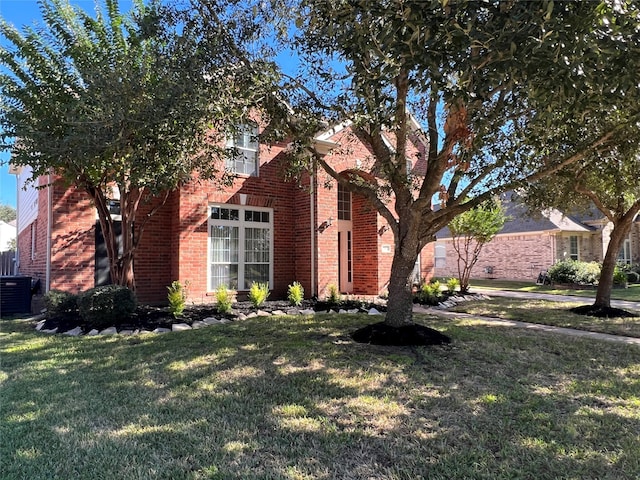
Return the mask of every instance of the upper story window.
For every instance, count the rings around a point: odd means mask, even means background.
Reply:
[[[339,183],[337,192],[338,202],[337,207],[339,220],[351,220],[351,192]]]
[[[259,157],[258,128],[256,124],[244,124],[239,126],[232,136],[227,141],[227,147],[236,154],[226,160],[226,168],[234,173],[254,176],[258,176],[258,161]]]

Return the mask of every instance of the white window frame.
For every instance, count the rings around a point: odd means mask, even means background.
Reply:
[[[259,155],[258,126],[255,124],[240,124],[235,131],[227,137],[226,147],[230,150],[236,151],[237,155],[232,158],[227,158],[226,163],[226,168],[235,174],[251,176],[259,176]],[[242,136],[242,140],[238,142],[239,136]],[[244,168],[238,169],[239,164]]]
[[[569,258],[575,261],[579,261],[580,259],[580,237],[575,235],[571,235],[570,237],[569,235]],[[575,247],[576,245],[575,254],[572,250],[573,245],[572,244],[574,238],[575,240]]]
[[[245,283],[245,267],[247,263],[245,256],[246,229],[251,228],[257,228],[268,229],[269,233],[269,276],[268,283],[271,290],[273,287],[274,263],[274,237],[273,222],[274,213],[273,209],[260,207],[246,206],[227,204],[210,204],[208,210],[207,235],[207,287],[209,291],[215,291],[218,286],[212,284],[211,268],[212,264],[212,237],[211,235],[212,227],[218,226],[227,227],[238,227],[238,280],[237,291],[245,291],[250,289],[251,285]],[[212,212],[214,208],[233,210],[238,210],[238,219],[234,220],[212,219]],[[246,211],[268,213],[268,222],[261,221],[257,222],[246,220],[245,215]],[[235,286],[225,285],[233,289]]]
[[[631,254],[631,240],[627,236],[623,242],[622,246],[617,259],[618,263],[621,263],[629,265],[632,263]]]

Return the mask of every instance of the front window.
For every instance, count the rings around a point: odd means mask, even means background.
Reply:
[[[579,241],[578,236],[570,236],[569,239],[570,248],[569,251],[569,256],[571,260],[579,261]]]
[[[272,220],[273,214],[272,210],[253,207],[227,206],[211,206],[209,220],[209,261],[210,265],[208,283],[208,289],[212,291],[223,285],[229,288],[239,290],[248,290],[254,282],[272,283],[272,255],[273,249]]]
[[[629,238],[624,240],[621,250],[618,255],[618,262],[625,264],[631,264],[631,243]]]
[[[245,124],[239,127],[227,141],[227,147],[232,155],[227,159],[226,164],[227,169],[234,173],[254,176],[258,176],[258,153],[259,149],[258,136],[258,129],[257,125]]]
[[[442,268],[446,267],[446,248],[444,244],[440,243],[436,243],[435,247],[434,266],[436,268]]]

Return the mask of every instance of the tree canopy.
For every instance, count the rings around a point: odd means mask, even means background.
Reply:
[[[145,4],[138,0],[129,14],[120,13],[117,0],[107,0],[94,16],[70,5],[66,0],[44,0],[40,3],[45,26],[27,27],[21,32],[5,22],[0,22],[0,32],[12,46],[0,49],[0,63],[7,69],[0,76],[0,124],[4,148],[11,149],[11,163],[32,166],[34,178],[53,172],[64,185],[72,185],[87,192],[95,203],[110,259],[112,282],[134,286],[132,260],[149,214],[136,223],[137,235],[131,234],[141,202],[151,197],[165,198],[169,192],[195,176],[200,179],[226,179],[218,160],[229,154],[223,141],[230,125],[240,124],[261,95],[261,89],[271,81],[271,67],[266,64],[248,69],[223,17],[213,17],[205,31],[200,15],[186,11],[180,13],[155,1]],[[122,251],[118,246],[108,201],[119,196],[123,236]]]
[[[307,0],[298,4],[295,43],[307,69],[284,88],[296,113],[289,127],[299,138],[300,150],[310,152],[310,166],[318,165],[346,187],[368,198],[389,224],[394,234],[395,245],[386,322],[394,326],[411,324],[410,274],[419,251],[457,215],[503,190],[529,184],[575,162],[611,141],[623,126],[638,121],[638,6],[631,2],[554,2],[550,0],[523,2],[496,1],[393,0]],[[363,175],[340,176],[309,143],[309,134],[327,119],[350,121],[371,147],[371,155],[363,165]],[[407,171],[408,145],[418,139],[426,146],[420,157],[423,171]],[[596,118],[600,128],[590,128]],[[439,208],[434,208],[433,199],[438,198]],[[364,180],[374,174],[376,182]]]
[[[9,222],[15,220],[17,214],[16,209],[9,205],[0,204],[0,220],[4,221],[5,222]]]

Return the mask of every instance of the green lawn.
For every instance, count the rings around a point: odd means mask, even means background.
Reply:
[[[640,465],[640,348],[483,324],[475,321],[455,321],[419,316],[420,321],[446,332],[454,341],[449,347],[397,348],[353,344],[347,334],[373,320],[367,316],[326,315],[315,317],[270,317],[179,333],[130,337],[70,337],[39,334],[25,320],[0,321],[0,470],[2,479],[392,479],[637,479]]]
[[[561,295],[572,295],[584,297],[595,298],[596,288],[577,289],[556,288],[552,286],[548,286],[538,285],[532,282],[475,279],[471,281],[471,291],[473,291],[473,287],[488,289],[493,289],[552,294]],[[634,284],[626,288],[613,288],[611,298],[617,300],[640,301],[640,284]]]
[[[468,313],[474,315],[490,317],[577,329],[610,334],[634,337],[640,337],[640,318],[599,318],[569,313],[570,308],[585,304],[585,302],[554,302],[545,300],[515,299],[504,297],[495,297],[490,300],[474,301],[461,303],[452,308],[452,311]]]

